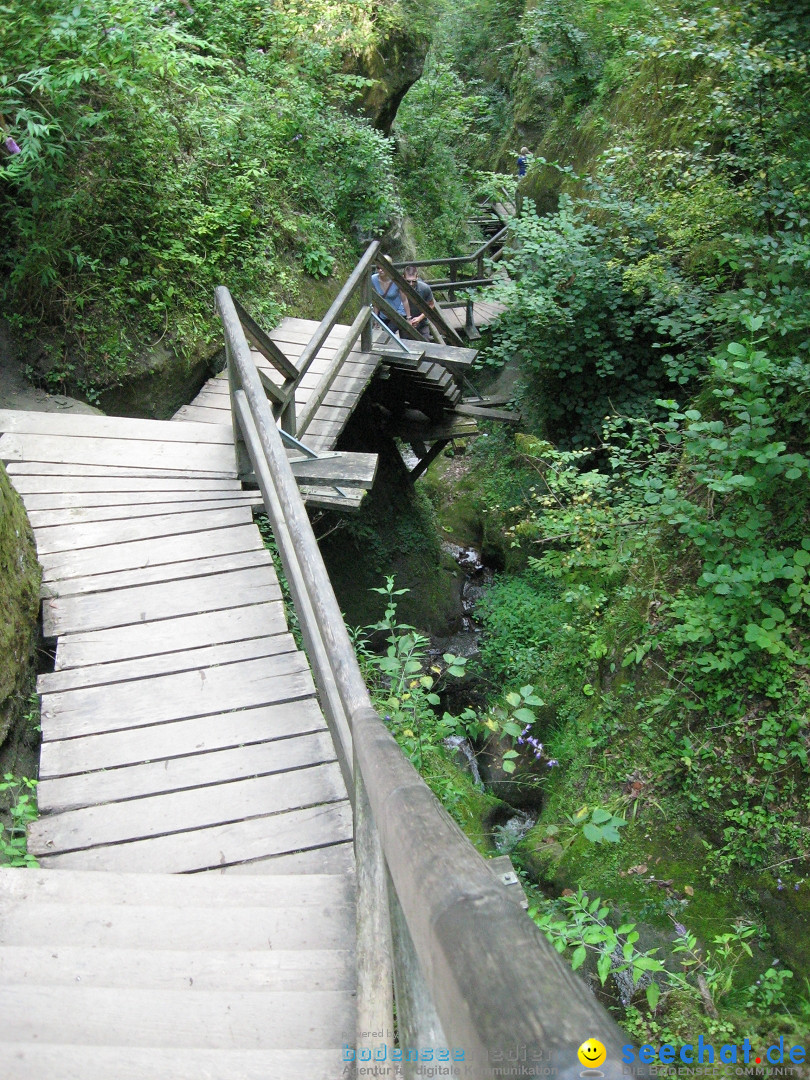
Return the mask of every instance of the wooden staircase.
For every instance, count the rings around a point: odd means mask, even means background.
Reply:
[[[346,875],[288,874],[231,878],[216,874],[164,875],[60,870],[0,869],[0,1006],[5,1040],[0,1043],[0,1075],[15,1080],[235,1080],[337,1080],[344,1045],[354,1045],[354,886]]]

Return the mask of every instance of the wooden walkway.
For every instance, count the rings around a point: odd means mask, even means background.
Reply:
[[[277,575],[251,514],[258,496],[241,491],[229,426],[0,411],[0,456],[29,513],[43,570],[44,634],[57,640],[54,672],[40,677],[42,741],[38,820],[29,829],[29,848],[44,870],[0,871],[0,989],[6,1042],[0,1046],[0,1075],[18,1078],[231,1077],[335,1077],[340,1045],[353,1041],[353,825],[345,784],[305,658],[288,631]],[[267,876],[254,884],[230,883],[223,875]]]
[[[172,422],[0,411],[0,456],[29,513],[43,570],[43,626],[55,646],[55,670],[40,677],[42,740],[38,820],[29,827],[29,847],[42,869],[0,869],[0,1077],[31,1080],[345,1080],[356,1074],[346,1055],[370,1062],[378,1050],[432,1049],[404,1074],[415,1076],[436,1046],[462,1048],[465,1075],[522,1077],[514,1046],[539,1049],[564,1080],[580,1073],[574,1057],[585,1031],[606,1043],[608,1080],[618,1080],[622,1036],[504,889],[517,883],[514,873],[482,859],[403,756],[371,701],[296,484],[305,483],[320,500],[319,485],[371,486],[375,460],[330,451],[380,361],[393,364],[395,344],[370,337],[366,305],[348,332],[336,319],[372,264],[377,242],[368,249],[320,325],[285,319],[272,343],[222,287],[217,290],[233,393],[216,379]],[[416,384],[447,401],[472,351],[422,344],[400,366],[407,402]],[[241,488],[248,448],[292,589],[316,679],[289,629],[275,568],[252,518],[259,496]],[[441,401],[431,428],[435,447],[495,402],[447,406]],[[251,357],[246,331],[283,372],[284,390],[263,384]],[[265,394],[319,455],[285,447]],[[333,333],[299,386],[293,358],[304,370],[331,328]],[[233,400],[241,438],[237,450],[227,400]],[[295,388],[301,414],[294,419],[288,407]],[[348,352],[358,338],[375,354]],[[423,414],[413,438],[426,434]]]
[[[357,348],[349,353],[333,385],[304,431],[297,434],[298,439],[317,452],[331,450],[381,362],[383,356],[364,353]],[[176,413],[174,419],[230,424],[230,406],[227,377],[223,374],[207,382],[195,399]],[[311,395],[348,332],[348,326],[338,324],[333,329],[298,386],[295,397],[297,414],[303,413]],[[268,336],[277,343],[289,360],[296,364],[318,326],[317,322],[303,319],[285,318]],[[251,350],[256,366],[281,388],[281,376],[257,350]]]
[[[473,305],[473,321],[477,329],[482,329],[490,325],[507,308],[503,304],[492,302],[476,300]],[[442,306],[441,311],[446,322],[461,335],[465,332],[466,322],[466,305],[460,302],[452,306]]]

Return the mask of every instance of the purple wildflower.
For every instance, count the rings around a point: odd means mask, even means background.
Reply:
[[[686,927],[682,924],[674,921],[674,926],[676,933],[680,936],[685,936],[687,933]]]
[[[555,767],[559,765],[559,761],[556,759],[551,759],[547,761],[547,767],[551,768]]]
[[[799,884],[795,884],[794,887],[794,891],[798,891],[799,889]]]
[[[21,153],[21,149],[14,139],[10,137],[6,137],[4,144],[5,148],[9,154],[14,155]]]
[[[779,891],[783,891],[784,887],[784,885],[780,882],[777,886],[777,890]]]

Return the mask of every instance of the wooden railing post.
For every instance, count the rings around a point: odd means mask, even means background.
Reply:
[[[282,429],[291,435],[297,436],[296,423],[296,413],[295,390],[297,385],[297,381],[288,387],[288,397],[287,401],[280,411],[280,425]]]
[[[393,988],[393,956],[386,865],[361,773],[355,768],[355,847],[357,882],[356,936],[357,969],[357,1014],[356,1035],[358,1055],[362,1048],[373,1050],[375,1044],[384,1043],[388,1049],[388,1059],[394,1044]]]
[[[468,296],[466,302],[465,329],[468,339],[474,340],[480,337],[474,318],[474,302],[472,296]]]
[[[364,277],[362,287],[361,302],[364,307],[371,309],[372,299],[371,268],[369,268]],[[364,323],[361,335],[361,348],[364,353],[370,353],[372,346],[372,333],[371,320],[369,319]]]
[[[226,333],[225,340],[225,348],[230,401],[236,459],[237,473],[240,479],[244,479],[252,475],[252,467],[243,432],[239,421],[235,395],[241,387],[241,383],[236,365],[235,364],[231,344]]]
[[[389,886],[388,891],[394,961],[394,983],[399,1044],[406,1051],[403,1066],[405,1080],[417,1080],[425,1066],[407,1058],[407,1050],[423,1048],[449,1048],[449,1044],[428,989],[407,923],[395,890]]]

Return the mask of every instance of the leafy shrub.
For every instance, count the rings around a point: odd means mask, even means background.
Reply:
[[[0,27],[4,55],[9,58],[0,85],[0,109],[23,152],[0,163],[0,215],[7,241],[0,256],[5,306],[60,342],[52,378],[100,386],[120,378],[144,343],[163,336],[179,352],[189,352],[217,334],[211,303],[212,288],[225,281],[265,321],[276,320],[297,286],[289,267],[297,253],[321,275],[336,252],[355,246],[359,237],[383,231],[398,208],[387,140],[349,109],[364,82],[344,69],[375,32],[356,5],[315,2],[304,11],[291,6],[258,8],[244,0],[171,6],[144,0],[39,0],[34,4],[8,0]],[[322,252],[315,268],[311,252]]]

